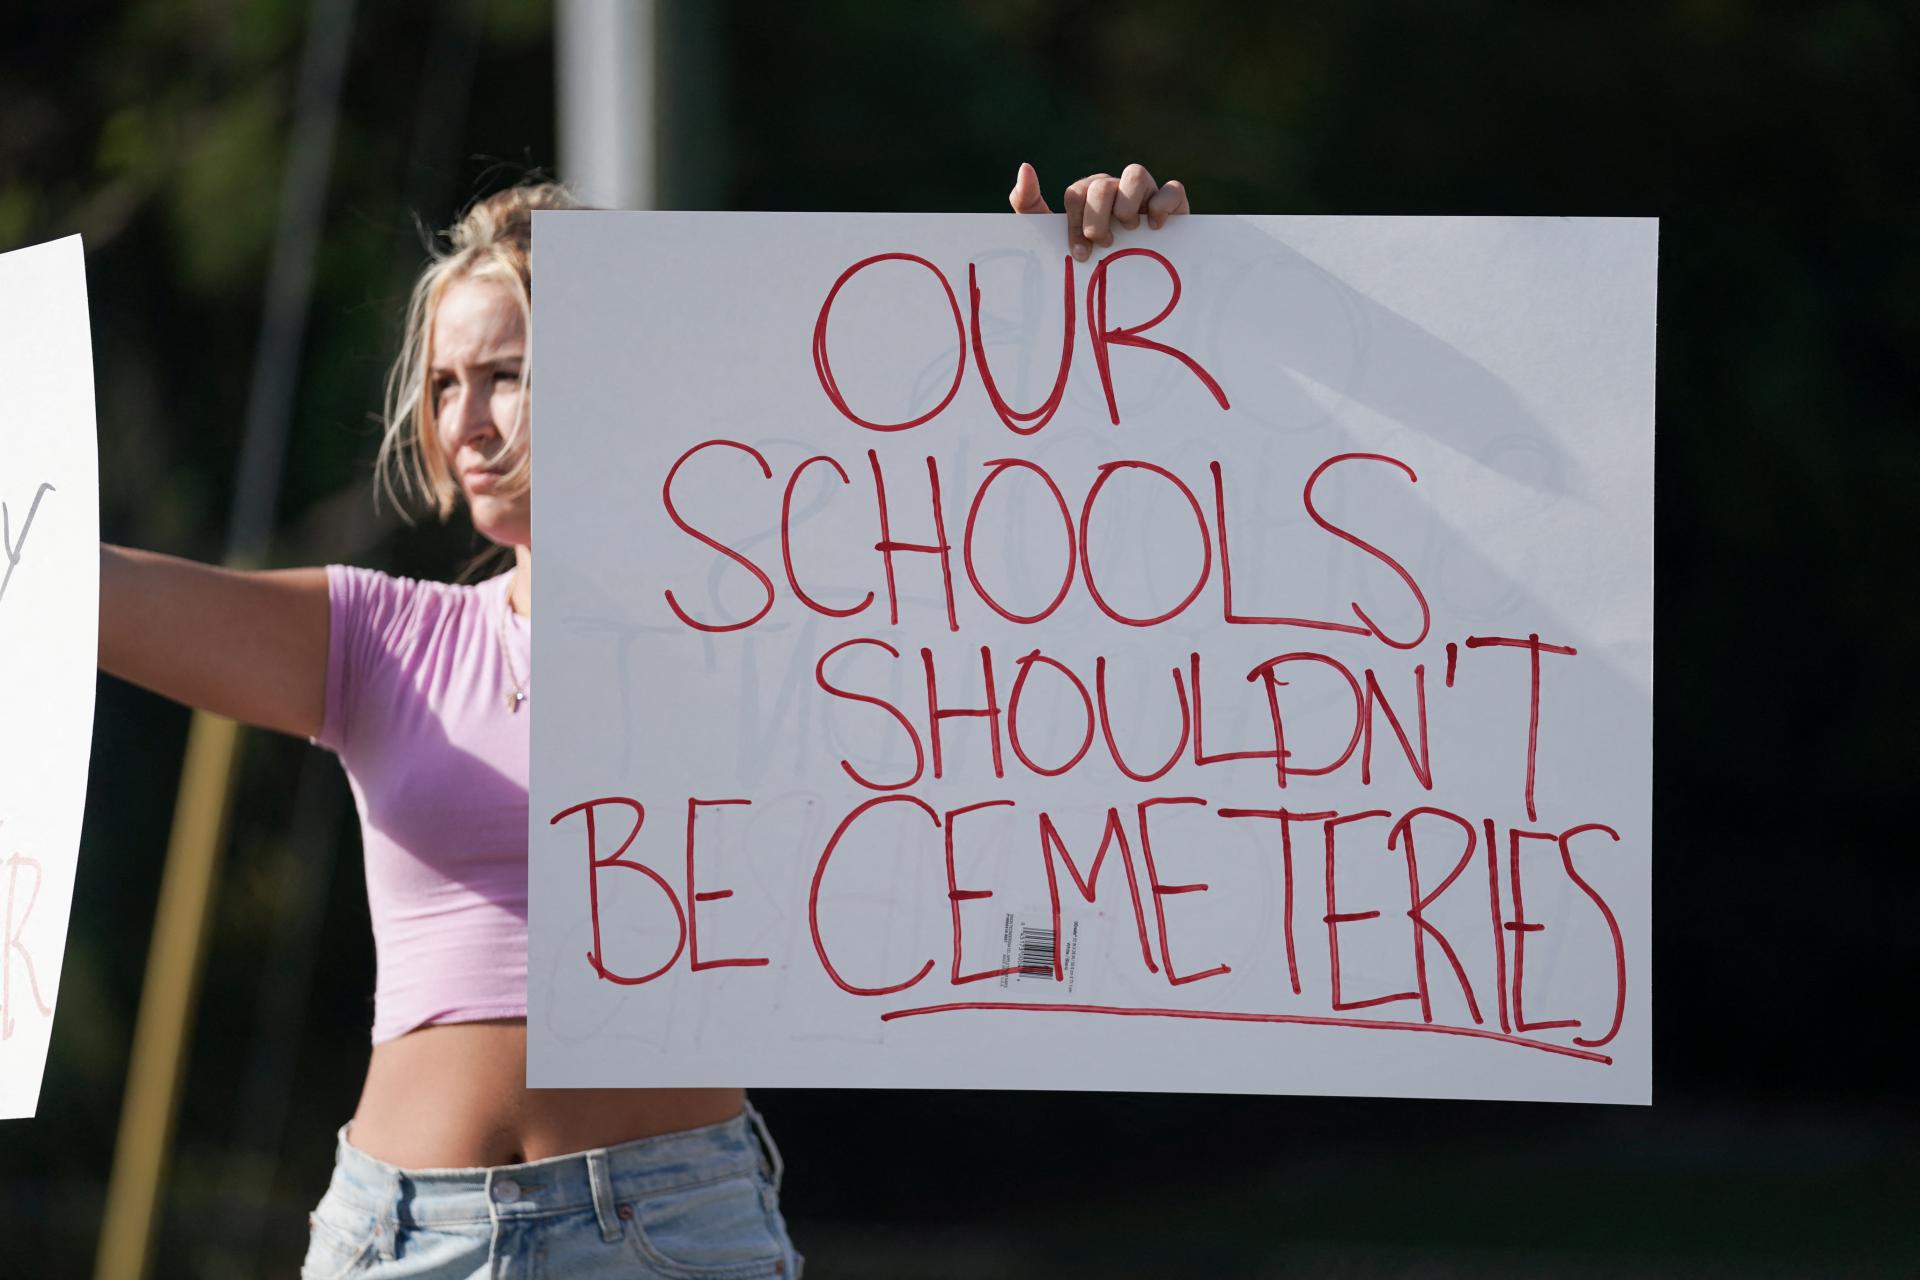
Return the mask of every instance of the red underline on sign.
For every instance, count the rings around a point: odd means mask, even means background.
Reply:
[[[1442,1034],[1490,1040],[1611,1066],[1611,1056],[1526,1037],[1477,1028],[1440,1024],[1341,1018],[1335,1017],[1108,1005],[995,1002],[952,1002],[894,1010],[881,1014],[882,1021],[925,1015],[961,1011],[1016,1011],[1093,1014],[1128,1017],[1153,1017],[1299,1025]]]

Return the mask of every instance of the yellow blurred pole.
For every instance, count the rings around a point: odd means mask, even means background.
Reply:
[[[97,1280],[141,1280],[147,1276],[199,991],[216,878],[224,849],[242,728],[232,721],[196,711],[191,723],[130,1062],[128,1082],[95,1269]],[[315,266],[355,0],[310,0],[280,195],[279,212],[229,523],[225,562],[233,568],[259,568],[271,537]]]
[[[95,1271],[96,1280],[135,1280],[148,1274],[155,1226],[204,963],[214,884],[225,846],[242,727],[233,721],[196,711],[190,727],[132,1049],[128,1079]]]

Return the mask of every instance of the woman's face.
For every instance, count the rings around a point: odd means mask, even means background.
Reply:
[[[496,544],[531,546],[530,494],[501,492],[503,475],[516,467],[528,448],[524,429],[511,452],[504,447],[523,413],[526,324],[515,294],[505,284],[489,279],[462,278],[445,288],[434,315],[430,337],[429,389],[434,407],[436,436],[448,466],[468,504],[476,530]]]

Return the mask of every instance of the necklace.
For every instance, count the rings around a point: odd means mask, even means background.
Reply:
[[[504,695],[504,704],[510,713],[516,713],[529,697],[527,681],[518,673],[512,654],[507,631],[512,610],[510,580],[508,589],[503,595],[503,607],[498,618],[497,635],[508,682]]]

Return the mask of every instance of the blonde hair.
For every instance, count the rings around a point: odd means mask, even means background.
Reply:
[[[387,379],[384,400],[384,433],[375,464],[377,492],[383,490],[404,512],[406,496],[415,496],[431,506],[443,521],[453,513],[460,491],[436,437],[435,409],[430,381],[431,331],[437,307],[448,287],[459,280],[494,280],[509,287],[522,312],[527,334],[527,354],[522,366],[521,411],[504,444],[509,451],[518,445],[526,429],[531,371],[531,218],[534,210],[579,208],[571,193],[557,182],[518,185],[475,202],[445,235],[446,248],[432,247],[432,256],[414,286],[407,306],[403,344]],[[530,483],[530,457],[523,451],[516,466],[501,477],[500,491],[509,497],[525,493]]]

